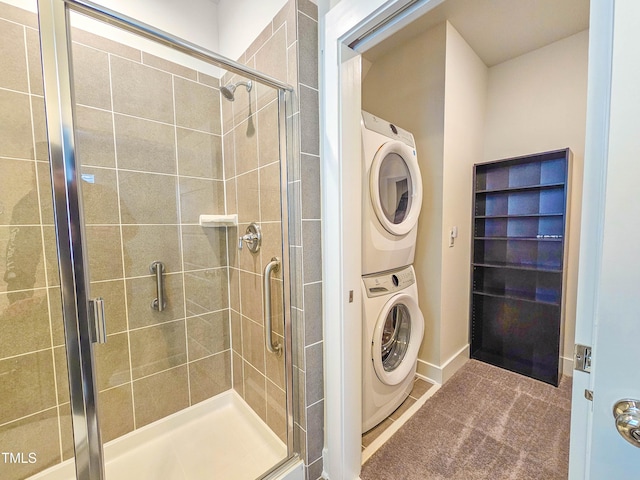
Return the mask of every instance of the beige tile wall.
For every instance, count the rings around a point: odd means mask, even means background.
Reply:
[[[47,189],[47,169],[37,160],[46,160],[46,151],[39,144],[45,136],[42,91],[35,15],[0,3],[0,403],[0,451],[14,453],[36,453],[37,464],[16,464],[0,461],[0,478],[13,479],[23,478],[41,469],[59,462],[63,451],[60,440],[59,389],[54,341],[60,330],[51,327],[56,318],[51,318],[49,305],[56,303],[56,291],[49,279],[58,277],[55,265],[50,267],[45,260],[45,243],[48,239],[47,230],[43,225],[52,217],[39,202],[39,189]]]
[[[300,380],[304,385],[300,390],[301,415],[296,426],[304,440],[304,455],[306,462],[306,475],[309,480],[320,479],[322,472],[322,451],[324,444],[324,385],[323,362],[324,348],[322,318],[322,278],[320,162],[318,68],[318,6],[308,0],[297,0],[297,22],[296,63],[298,75],[297,84],[299,105],[300,157],[292,176],[291,193],[296,198],[293,203],[301,221],[293,249],[299,266],[297,270],[299,289],[294,306],[296,313],[304,327],[299,330],[298,346],[301,351],[297,369]]]
[[[295,434],[299,440],[306,467],[307,478],[314,480],[321,476],[324,418],[322,312],[320,177],[318,108],[318,39],[317,6],[307,0],[289,0],[238,61],[288,83],[294,87],[293,121],[299,143],[293,145],[294,157],[289,166],[289,214],[292,297],[292,318],[294,330],[294,372],[297,389]],[[227,205],[239,213],[241,234],[247,222],[258,221],[262,226],[265,244],[278,239],[280,225],[278,221],[278,164],[271,159],[276,158],[278,144],[271,140],[271,131],[276,129],[277,107],[274,93],[259,84],[249,96],[243,86],[237,89],[235,102],[222,101],[223,136],[227,189]],[[264,247],[261,254],[253,255],[245,250],[230,254],[232,344],[234,371],[234,388],[282,438],[284,430],[284,382],[282,361],[265,351],[263,320],[259,311],[261,270],[273,254]],[[260,217],[256,218],[246,215],[249,205],[260,204]],[[243,80],[234,75],[226,75],[220,80],[223,85]],[[271,247],[275,253],[282,245],[274,243]]]
[[[255,83],[250,92],[242,85],[236,89],[234,102],[222,98],[222,116],[227,188],[227,206],[230,212],[238,213],[239,222],[237,234],[242,235],[250,222],[257,222],[262,229],[263,243],[260,251],[254,255],[246,248],[230,252],[231,301],[233,341],[234,388],[279,437],[286,444],[286,414],[284,357],[269,353],[265,346],[265,330],[262,308],[263,296],[262,287],[264,266],[274,257],[282,257],[282,239],[277,90]],[[289,3],[259,35],[238,61],[288,83],[287,48],[295,38],[286,26],[295,22],[293,4]],[[273,304],[274,341],[283,343],[282,304]],[[274,301],[282,294],[282,272],[276,272],[271,282]],[[232,74],[225,74],[220,81],[224,85],[249,80]]]
[[[108,342],[95,348],[103,440],[107,441],[232,388],[227,243],[225,229],[203,229],[196,224],[200,213],[224,213],[225,205],[219,89],[216,79],[85,32],[73,32],[78,157],[82,165],[84,206],[93,296],[104,296],[106,304]],[[8,465],[0,461],[0,479],[23,478],[73,456],[69,399],[47,152],[36,16],[0,2],[0,404],[0,450],[12,452],[37,452],[37,464]],[[165,262],[167,309],[160,313],[149,306],[157,294],[149,266],[155,259]]]
[[[102,438],[108,440],[232,388],[229,311],[227,242],[225,229],[203,229],[197,225],[199,215],[225,213],[225,203],[219,92],[216,80],[204,74],[84,32],[76,32],[73,37],[74,77],[79,116],[77,134],[79,157],[82,166],[86,229],[93,289],[115,300],[108,315],[108,342],[96,347],[99,406],[104,419],[119,418],[115,425],[107,426]],[[167,308],[161,313],[149,307],[156,294],[155,280],[148,267],[156,260],[164,262]]]
[[[278,192],[277,102],[274,91],[257,84],[250,95],[240,86],[233,104],[219,97],[217,80],[126,46],[79,31],[74,34],[79,159],[83,162],[85,196],[93,294],[106,298],[109,342],[97,348],[99,394],[103,432],[106,441],[233,386],[284,440],[284,372],[282,360],[265,353],[261,299],[261,270],[268,260],[281,252]],[[2,338],[14,339],[0,344],[0,398],[9,399],[0,422],[0,444],[14,442],[16,450],[38,448],[38,464],[22,466],[1,478],[20,478],[72,456],[71,429],[47,159],[36,17],[0,3],[2,57],[11,67],[0,70],[0,253],[4,251],[17,226],[10,213],[20,203],[22,254],[30,274],[17,289],[0,281],[0,312],[12,321],[0,324]],[[293,146],[294,160],[289,166],[289,189],[295,377],[298,387],[295,433],[299,437],[308,478],[318,478],[322,468],[323,423],[320,204],[317,62],[317,7],[307,0],[290,0],[242,57],[244,63],[290,83],[296,89],[293,119],[301,141]],[[168,309],[160,314],[147,308],[156,292],[147,265],[158,258],[166,262]],[[227,236],[215,229],[203,230],[194,224],[199,213],[223,213],[226,201],[228,213],[239,213],[241,225]],[[265,245],[257,257],[235,248],[238,235],[251,220],[261,222]],[[27,321],[33,335],[23,340],[17,325]],[[281,325],[281,306],[275,303],[275,325]],[[274,279],[274,298],[282,287],[281,279]],[[205,113],[221,107],[222,119]],[[0,274],[6,272],[6,260],[0,254]],[[282,327],[278,326],[275,337],[281,341]]]

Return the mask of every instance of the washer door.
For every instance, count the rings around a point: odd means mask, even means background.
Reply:
[[[384,306],[377,321],[372,342],[372,358],[375,372],[381,382],[387,385],[396,385],[402,382],[411,372],[416,361],[419,347],[423,337],[424,329],[424,321],[423,316],[414,298],[404,292],[392,297]]]
[[[396,236],[405,235],[416,225],[421,208],[422,196],[422,184],[420,172],[413,148],[400,141],[393,140],[382,145],[376,153],[370,171],[370,194],[373,208],[379,221],[388,232]]]

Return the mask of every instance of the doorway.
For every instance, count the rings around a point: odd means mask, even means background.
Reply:
[[[340,67],[340,83],[333,83],[327,86],[328,96],[333,99],[336,91],[339,92],[341,105],[335,114],[343,122],[341,132],[334,135],[334,130],[328,126],[326,132],[328,139],[327,145],[344,158],[355,155],[358,148],[345,139],[359,137],[357,108],[366,109],[366,102],[377,104],[376,108],[385,113],[378,113],[382,118],[407,129],[411,130],[410,126],[403,126],[399,118],[384,118],[394,115],[394,108],[404,99],[404,107],[408,106],[411,112],[411,106],[421,103],[415,99],[420,87],[420,80],[425,79],[417,75],[411,75],[411,68],[403,68],[409,64],[414,65],[419,63],[420,57],[413,57],[413,63],[405,52],[400,51],[399,44],[387,43],[385,52],[384,43],[395,34],[401,36],[403,31],[411,30],[407,25],[427,11],[436,19],[436,13],[445,11],[448,5],[462,4],[465,2],[451,2],[428,1],[424,2],[379,2],[374,6],[361,16],[355,15],[358,20],[352,22],[338,21],[339,7],[336,7],[336,16],[332,18],[333,10],[327,16],[330,40],[325,43],[325,53],[328,57],[327,64],[337,60]],[[449,152],[459,157],[476,157],[475,162],[492,159],[504,158],[510,155],[505,151],[484,157],[487,148],[482,134],[475,136],[478,130],[470,130],[472,122],[484,123],[485,114],[478,112],[487,106],[482,106],[478,96],[470,96],[474,91],[455,90],[455,87],[450,87],[449,91],[467,95],[461,102],[460,116],[456,117],[448,116],[452,120],[447,131],[454,132],[453,138],[464,139],[456,145],[450,145]],[[451,323],[457,327],[453,335],[460,335],[461,347],[468,341],[468,307],[464,305],[468,297],[468,246],[471,240],[467,231],[466,237],[458,238],[459,245],[467,249],[465,261],[454,262],[457,274],[448,276],[448,281],[458,281],[464,284],[460,287],[462,294],[459,298],[463,298],[463,306],[450,304],[451,308],[443,309],[439,315],[444,315],[448,312],[458,312],[451,317],[461,323]],[[434,236],[431,246],[435,245],[441,258],[446,254],[438,249],[444,237],[443,230],[454,226],[468,228],[471,222],[465,218],[470,214],[470,202],[461,201],[460,211],[466,208],[467,212],[463,215],[456,216],[454,212],[445,210],[460,198],[448,198],[445,204],[443,190],[438,191],[438,184],[430,192],[439,196],[442,203],[440,210],[441,217],[434,216],[435,225],[425,226],[424,236]],[[575,257],[572,262],[573,274],[573,312],[571,316],[575,316],[575,299],[578,246],[580,227],[579,202],[581,195],[574,196],[577,190],[573,189],[572,197],[579,200],[572,205],[571,233],[571,248]],[[431,108],[425,115],[440,115],[439,125],[432,124],[429,129],[422,129],[429,135],[442,138],[446,135],[444,131],[447,126],[444,116],[446,93],[444,92],[445,80],[442,78],[440,85],[444,88],[441,95],[430,96]],[[586,61],[588,49],[588,33],[584,31],[588,24],[588,5],[586,7],[586,20],[583,15],[583,25],[563,38],[567,39],[575,35],[581,44],[582,58],[581,70],[582,98],[582,113],[586,108]],[[446,362],[457,354],[465,353],[442,344],[425,347],[423,354],[436,354],[435,362],[427,360],[423,366],[423,372],[438,372],[437,366],[446,367]],[[449,188],[457,181],[462,181],[471,175],[470,163],[466,165],[452,162],[447,177],[443,170],[433,172],[432,179],[440,179],[440,189],[448,181],[452,182]],[[351,191],[340,206],[330,200],[326,200],[326,209],[340,208],[343,212],[348,209],[349,213],[343,213],[344,218],[356,216],[353,212],[360,208],[356,203],[360,199],[357,193]],[[334,248],[339,248],[343,253],[349,251],[355,255],[359,237],[353,234],[352,229],[343,221],[340,226],[344,238],[349,238],[353,240],[333,244]],[[562,360],[566,363],[566,372],[570,372],[572,367],[573,333],[565,331],[565,353]],[[357,283],[357,272],[346,265],[342,277],[345,286],[342,290],[349,291],[348,285]],[[464,41],[458,44],[468,54],[476,54],[467,33],[457,38]],[[383,68],[381,63],[376,74],[376,58],[367,59],[367,53],[374,53],[376,48],[380,48],[381,57],[385,56],[386,64]],[[340,163],[342,178],[348,178],[357,175],[357,167]],[[573,142],[579,150],[584,151],[584,112],[582,118],[582,133],[577,133]],[[330,99],[325,112],[326,125],[331,125],[334,113],[329,111]],[[469,178],[469,189],[457,188],[456,196],[461,197],[471,192],[471,183]],[[522,154],[545,150],[530,143]],[[454,43],[452,30],[447,37],[447,27],[445,23],[441,37]],[[579,190],[582,175],[574,169],[574,188],[577,184]],[[359,315],[355,309],[344,308],[341,313],[346,316]],[[365,87],[362,93],[362,101],[359,100],[360,92],[356,92],[360,85],[359,79],[364,79]],[[471,154],[469,144],[475,142],[481,154]],[[456,296],[450,296],[441,294],[443,302],[455,302]],[[447,163],[442,161],[430,165],[434,167],[447,168]],[[421,42],[424,49],[433,48],[433,42]],[[497,79],[500,73],[496,64],[491,75]],[[428,301],[430,291],[421,296],[421,304]],[[478,24],[484,26],[477,12],[471,21],[476,20]],[[440,373],[446,381],[448,374],[446,368],[441,368]],[[447,21],[447,17],[440,14],[436,23]],[[338,49],[333,42],[336,37],[340,39],[341,45]],[[485,60],[474,65],[481,67],[488,68]],[[435,82],[431,77],[424,82],[433,86]],[[354,12],[359,9],[354,1],[351,6]],[[443,292],[450,292],[450,289],[440,284]],[[430,160],[434,158],[433,150],[428,150]],[[414,119],[418,117],[417,109],[413,109]],[[415,29],[405,40],[417,34]],[[340,35],[333,36],[334,31],[341,31]],[[355,462],[348,465],[352,468],[356,469]],[[450,27],[456,28],[453,22],[449,21]],[[440,158],[444,147],[440,144]],[[426,74],[437,74],[429,69]],[[327,239],[327,245],[332,243],[333,239]],[[471,138],[464,134],[471,131]],[[355,47],[355,52],[346,45]],[[544,48],[544,44],[535,49]],[[446,65],[446,56],[442,63]],[[344,375],[356,375],[351,372]],[[339,292],[335,291],[337,300]],[[567,316],[571,315],[567,308]],[[378,78],[369,77],[373,74]],[[481,124],[480,131],[485,127]],[[450,216],[443,220],[444,215]],[[429,13],[421,18],[427,18]],[[443,103],[437,105],[438,100]],[[358,406],[352,404],[353,409]],[[487,31],[496,31],[488,28]],[[348,330],[343,329],[342,334]],[[381,27],[376,30],[376,25]],[[371,82],[368,87],[366,82]],[[424,254],[425,259],[429,256]]]

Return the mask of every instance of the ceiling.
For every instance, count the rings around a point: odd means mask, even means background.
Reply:
[[[363,53],[364,57],[372,62],[381,56],[430,28],[446,20],[451,23],[488,67],[493,66],[572,35],[588,28],[589,22],[589,0],[446,0],[439,6],[414,21],[395,34]]]

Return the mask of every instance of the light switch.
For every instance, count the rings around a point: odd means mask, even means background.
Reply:
[[[449,247],[453,247],[455,242],[455,237],[456,239],[458,235],[458,231],[457,226],[454,226],[453,228],[452,226],[449,232]]]

